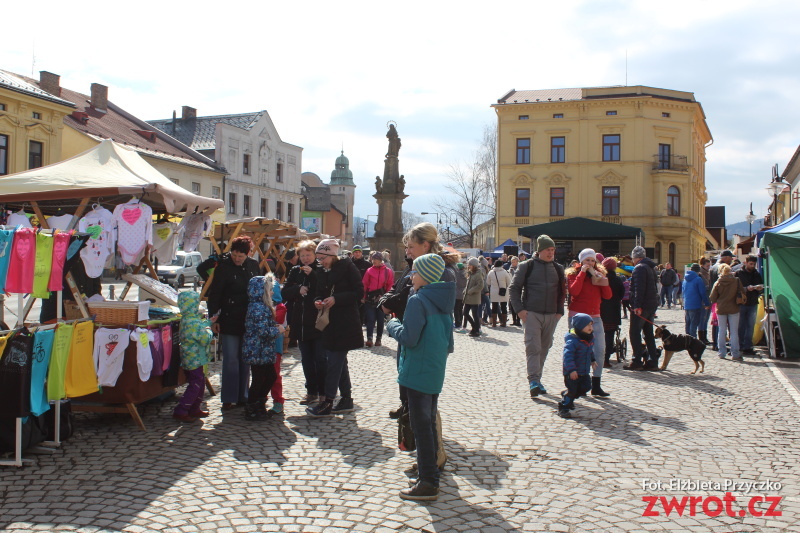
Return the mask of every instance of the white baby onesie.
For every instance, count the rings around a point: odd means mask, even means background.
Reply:
[[[27,228],[33,227],[28,216],[24,212],[24,210],[20,210],[19,212],[13,213],[8,216],[7,221],[7,225],[12,226],[19,226]]]
[[[176,237],[176,223],[169,223],[153,224],[153,234],[152,239],[154,252],[160,264],[168,264],[174,260],[177,256],[178,240]]]
[[[144,255],[146,244],[153,244],[152,215],[152,209],[147,205],[137,201],[119,205],[114,209],[114,217],[117,229],[117,247],[123,262],[129,265],[137,265]]]
[[[179,229],[183,229],[182,249],[187,252],[195,251],[200,241],[205,235],[209,235],[212,227],[211,219],[209,215],[199,214],[191,214],[184,217],[179,225]]]
[[[114,387],[123,368],[124,356],[125,350],[129,343],[129,330],[122,328],[99,328],[95,333],[94,356],[94,360],[97,371],[98,384],[101,386]]]
[[[153,359],[150,347],[150,342],[153,342],[155,337],[154,333],[144,328],[137,328],[130,333],[130,339],[136,344],[137,350],[137,364],[140,381],[145,382],[149,380],[153,366]]]
[[[113,214],[105,208],[98,207],[79,220],[79,232],[90,233],[91,237],[87,242],[87,246],[81,250],[80,254],[84,264],[87,275],[93,279],[101,276],[108,260],[113,254],[116,239],[115,224]]]
[[[66,214],[59,216],[52,216],[47,219],[47,223],[50,229],[58,229],[62,231],[66,231],[73,218],[73,215]]]

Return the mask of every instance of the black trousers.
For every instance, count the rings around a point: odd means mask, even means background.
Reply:
[[[266,402],[267,397],[277,378],[277,374],[274,363],[263,365],[251,365],[251,382],[248,397],[248,403],[253,403]]]
[[[456,299],[454,307],[454,323],[459,327],[461,327],[463,319],[463,299]]]

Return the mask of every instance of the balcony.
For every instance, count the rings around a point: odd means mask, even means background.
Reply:
[[[530,218],[525,217],[527,218],[515,218],[513,223],[517,226],[525,226],[530,225]]]
[[[687,156],[675,155],[661,155],[657,154],[653,156],[652,172],[666,171],[679,172],[687,172],[689,168],[687,160]]]
[[[601,221],[604,222],[615,224],[622,224],[621,217],[617,215],[605,215],[601,217]]]

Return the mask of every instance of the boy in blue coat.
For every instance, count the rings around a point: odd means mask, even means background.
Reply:
[[[394,318],[387,323],[388,334],[402,345],[398,369],[398,383],[408,389],[408,407],[411,426],[415,436],[419,477],[413,486],[400,492],[400,497],[409,500],[436,500],[438,495],[439,475],[436,459],[437,442],[436,417],[438,398],[443,386],[447,356],[453,349],[453,327],[452,312],[455,301],[455,282],[439,282],[445,268],[445,261],[438,254],[425,254],[414,260],[411,279],[415,292],[408,300],[402,323]]]
[[[593,360],[593,319],[588,315],[581,312],[572,317],[573,328],[565,335],[565,345],[563,351],[563,372],[565,384],[568,388],[561,393],[563,399],[559,404],[559,415],[563,418],[571,418],[571,411],[574,407],[574,401],[592,389],[590,373],[590,369],[597,364]]]

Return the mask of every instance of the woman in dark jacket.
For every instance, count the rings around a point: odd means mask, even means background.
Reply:
[[[249,237],[242,236],[234,239],[231,245],[230,256],[220,261],[214,271],[211,287],[208,293],[208,309],[214,323],[212,327],[214,332],[220,335],[223,360],[221,382],[221,393],[222,409],[227,410],[246,403],[249,380],[249,366],[242,361],[241,356],[242,341],[245,331],[245,320],[249,300],[247,290],[250,279],[261,274],[258,262],[249,257],[253,244]]]
[[[605,334],[605,357],[604,368],[611,368],[610,357],[614,351],[615,345],[615,334],[617,330],[621,325],[621,304],[625,291],[623,281],[615,271],[617,267],[617,262],[614,258],[610,257],[605,259],[602,263],[607,272],[607,277],[609,281],[609,285],[612,295],[610,299],[605,300],[601,300],[600,308],[600,312]]]
[[[340,259],[338,255],[339,243],[336,239],[325,239],[316,247],[316,255],[323,268],[318,274],[315,306],[318,310],[328,308],[330,321],[322,333],[323,344],[327,360],[324,395],[314,407],[307,408],[306,412],[313,416],[327,416],[337,413],[353,411],[352,389],[347,359],[347,351],[364,347],[364,342],[359,312],[359,306],[364,290],[360,272],[349,258]],[[333,401],[339,389],[340,401],[334,406]]]
[[[310,240],[299,242],[296,248],[300,263],[292,268],[281,292],[284,302],[293,302],[289,319],[291,340],[297,341],[301,356],[301,361],[305,379],[306,396],[299,404],[307,405],[316,403],[325,393],[324,389],[326,368],[326,361],[321,332],[314,327],[318,311],[314,303],[317,293],[318,274],[323,270],[315,257],[316,244]]]

